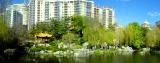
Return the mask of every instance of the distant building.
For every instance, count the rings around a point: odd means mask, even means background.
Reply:
[[[76,15],[85,16],[93,18],[97,18],[97,20],[101,21],[102,24],[106,27],[108,27],[108,25],[113,24],[114,24],[114,11],[113,9],[108,7],[100,8],[95,6],[94,1],[90,0],[30,0],[29,3],[29,28],[38,23],[38,22],[42,22],[50,20],[51,18],[58,19],[58,20],[66,16],[71,16]]]
[[[142,25],[143,28],[146,28],[151,29],[150,24],[148,21],[144,21],[144,23]]]
[[[27,6],[26,6],[23,4],[12,4],[14,5],[9,5],[11,6],[7,8],[7,12],[6,16],[7,14],[6,19],[7,23],[12,29],[12,27],[19,28],[19,26],[22,26],[26,28],[27,29],[28,18],[28,14],[26,13],[28,13]]]
[[[156,24],[157,27],[160,28],[160,21],[157,21]]]
[[[95,7],[95,11],[94,9],[95,13],[95,18],[99,20],[97,21],[101,21],[99,22],[102,23],[107,29],[108,27],[108,26],[116,24],[115,23],[115,13],[113,8],[105,7],[101,8],[99,7]]]

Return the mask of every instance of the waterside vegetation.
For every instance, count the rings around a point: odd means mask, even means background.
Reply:
[[[43,54],[47,53],[60,56],[63,55],[74,54],[74,56],[79,56],[91,54],[117,54],[117,52],[123,53],[124,52],[142,51],[159,50],[160,41],[159,36],[160,38],[160,28],[159,28],[155,26],[150,29],[148,28],[143,28],[140,24],[136,22],[130,23],[125,27],[117,27],[115,24],[111,25],[107,28],[104,27],[100,22],[95,19],[90,18],[82,16],[74,16],[70,17],[66,17],[60,20],[51,19],[51,21],[41,22],[34,26],[26,33],[27,32],[24,33],[23,29],[17,33],[14,29],[10,29],[5,23],[1,16],[0,21],[0,28],[1,28],[0,32],[0,36],[1,42],[0,42],[2,54],[5,54],[4,50],[5,52],[9,49],[16,49],[16,50],[31,54]],[[43,32],[53,35],[47,41],[42,39],[41,41],[34,36],[38,33],[45,33]],[[29,42],[30,43],[24,41],[31,41],[31,43]],[[25,43],[25,45],[22,44]]]

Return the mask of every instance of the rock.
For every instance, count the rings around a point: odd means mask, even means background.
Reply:
[[[57,57],[59,57],[63,56],[63,51],[59,51],[52,53]]]
[[[89,44],[90,43],[86,42],[83,44],[83,48],[86,49],[87,49],[87,48]]]
[[[64,46],[63,42],[62,42],[58,44],[58,48],[63,48],[63,44]]]
[[[45,51],[41,50],[40,52],[41,54],[45,53]]]
[[[49,47],[51,45],[49,44],[45,44],[46,47]]]
[[[145,52],[149,52],[150,50],[150,48],[142,48],[142,51]]]
[[[149,49],[151,48],[142,48],[142,51],[138,52],[142,55],[143,55],[151,50]]]
[[[74,52],[74,56],[77,57],[84,57],[88,55],[89,55],[90,52],[89,49],[75,49],[73,50]]]
[[[4,53],[8,55],[14,55],[16,49],[8,49],[4,50]]]
[[[38,46],[45,46],[45,44],[38,44]]]

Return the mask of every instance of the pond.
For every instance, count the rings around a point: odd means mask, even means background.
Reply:
[[[13,58],[18,60],[16,60],[16,63],[160,63],[160,55],[158,54],[151,53],[143,55],[142,55],[138,53],[134,53],[130,55],[109,55],[105,54],[99,55],[95,55],[95,54],[87,56],[88,57],[68,57],[70,56],[66,57],[56,57],[51,55],[45,56],[27,55],[17,58]]]

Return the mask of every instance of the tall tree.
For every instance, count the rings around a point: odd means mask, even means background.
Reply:
[[[0,54],[3,53],[4,50],[8,48],[15,48],[17,45],[18,39],[15,37],[14,36],[10,30],[7,26],[5,22],[2,17],[1,15],[0,18]]]
[[[90,20],[92,21],[87,21],[86,24],[86,26],[83,31],[83,36],[84,34],[83,38],[84,40],[89,42],[90,44],[95,45],[99,45],[105,43],[112,45],[114,44],[115,34],[113,30],[108,30],[104,27],[97,21],[92,20],[94,21]]]
[[[153,47],[151,48],[156,47],[158,47],[160,42],[160,38],[159,40],[160,34],[160,29],[156,27],[151,30],[149,31],[148,32],[146,36],[146,39],[147,43],[145,44],[149,47]]]
[[[69,26],[70,18],[68,17],[66,17],[60,21],[53,19],[52,19],[50,24],[51,32],[55,37],[57,39],[61,39],[63,35],[67,33],[69,30]]]
[[[116,29],[115,33],[116,31],[115,35],[116,33],[116,39],[119,44],[120,45],[124,45],[125,41],[124,39],[126,38],[125,33],[124,35],[124,30],[126,29],[123,28],[120,28]]]
[[[77,34],[81,37],[83,37],[83,32],[82,32],[85,27],[84,21],[86,21],[86,18],[81,16],[72,16],[71,19],[71,31]]]
[[[49,32],[50,28],[49,22],[40,22],[38,23],[34,26],[31,28],[30,33],[33,35],[37,34],[35,33],[45,32]]]
[[[132,23],[130,23],[127,27],[125,31],[125,38],[126,36],[125,40],[126,44],[127,44],[136,48],[139,48],[144,44],[143,39],[143,29],[142,28],[138,23],[134,22]]]

